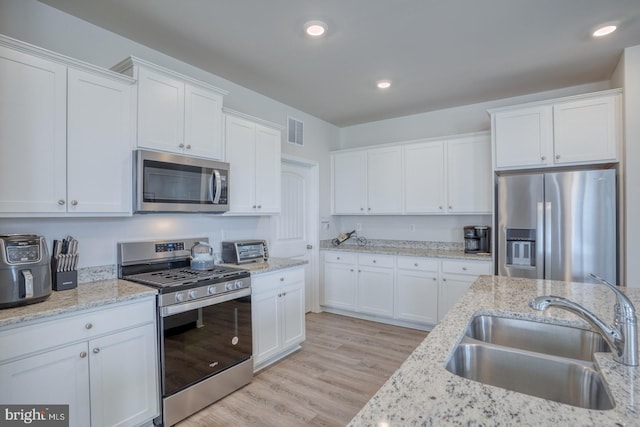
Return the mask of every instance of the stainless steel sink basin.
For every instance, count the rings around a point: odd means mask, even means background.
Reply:
[[[455,349],[446,366],[447,370],[461,377],[510,390],[587,409],[602,410],[612,409],[615,405],[599,373],[595,369],[593,363],[551,356],[539,355],[535,353],[484,343],[465,343],[464,339]]]
[[[611,352],[610,347],[601,335],[589,330],[572,327],[537,322],[526,320],[485,315],[481,315],[473,318],[470,322],[465,332],[465,336],[484,342],[551,355],[583,360],[592,361],[594,352]]]

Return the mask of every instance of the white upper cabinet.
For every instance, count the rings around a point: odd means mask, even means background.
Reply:
[[[338,153],[332,154],[333,213],[338,214],[389,214],[402,213],[402,148],[398,146]]]
[[[68,199],[68,211],[75,213],[100,212],[109,213],[130,213],[132,196],[131,171],[133,136],[132,84],[74,69],[68,69],[68,133],[67,137],[68,175],[67,191]]]
[[[432,214],[445,213],[446,209],[445,189],[445,144],[441,141],[430,141],[404,145],[404,161],[403,180],[405,197],[404,198],[404,212],[410,214]]]
[[[331,155],[332,167],[333,213],[338,214],[366,214],[367,197],[366,182],[367,177],[366,166],[366,153],[363,151],[356,151],[352,152],[336,153]]]
[[[494,159],[495,169],[516,169],[610,162],[618,162],[618,149],[621,139],[621,90],[610,90],[601,92],[553,100],[537,103],[491,110]]]
[[[478,134],[458,138],[447,141],[447,191],[448,199],[447,208],[449,213],[454,214],[462,213],[467,214],[487,214],[492,212],[492,178],[490,140],[489,136],[485,134]]]
[[[0,46],[0,93],[3,106],[0,110],[0,213],[66,213],[66,66],[41,58]]]
[[[133,146],[133,128],[132,95],[133,79],[49,52],[8,38],[0,37],[0,72],[0,89],[3,104],[12,108],[0,108],[0,215],[47,216],[74,215],[97,216],[127,215],[131,214],[131,153]]]
[[[203,82],[188,77],[135,57],[130,57],[112,68],[138,79],[138,128],[137,143],[138,147],[208,158],[222,160],[224,155],[222,133],[222,109],[223,97],[227,92]]]
[[[375,149],[371,149],[367,151],[367,213],[372,214],[397,214],[402,213],[402,191],[398,190],[402,188],[402,148],[398,146]]]
[[[335,152],[331,154],[332,170],[333,214],[342,215],[385,214],[486,214],[491,212],[492,198],[492,178],[490,140],[488,133],[478,133],[449,137],[444,140],[426,140],[418,142],[396,144],[382,147]]]
[[[225,138],[226,160],[230,165],[229,189],[230,193],[230,210],[227,214],[248,214],[257,215],[274,214],[280,212],[280,174],[281,132],[276,129],[270,128],[249,120],[231,115],[225,115]]]

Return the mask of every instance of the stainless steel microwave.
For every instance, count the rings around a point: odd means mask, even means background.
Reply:
[[[134,213],[168,212],[185,213],[222,213],[229,210],[229,164],[211,160],[137,149],[134,153]]]

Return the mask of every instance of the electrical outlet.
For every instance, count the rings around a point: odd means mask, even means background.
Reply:
[[[416,231],[416,227],[415,224],[410,224],[409,228],[411,232],[415,232]]]
[[[356,231],[362,231],[362,225],[361,223],[357,223],[356,226]]]

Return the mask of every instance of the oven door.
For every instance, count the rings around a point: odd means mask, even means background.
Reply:
[[[250,288],[240,292],[162,308],[160,312],[162,372],[162,381],[163,397],[167,397],[196,383],[248,359],[252,356],[251,305]]]

